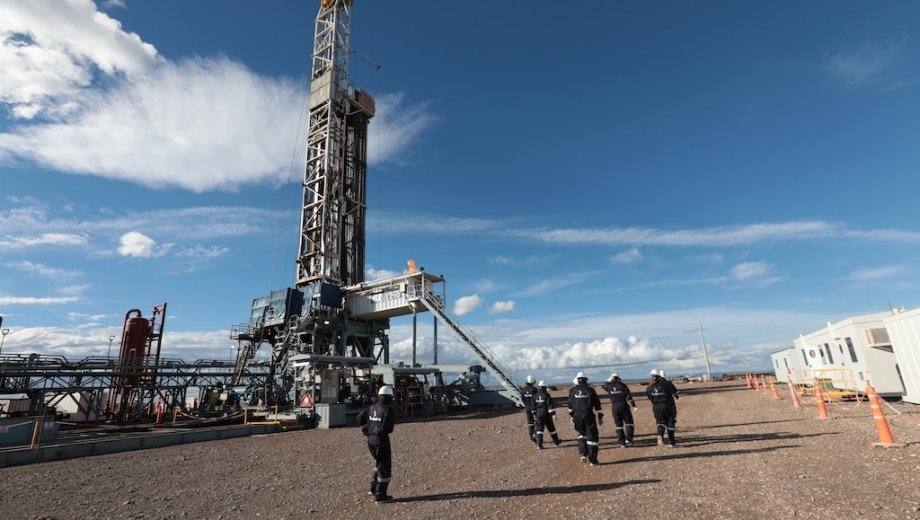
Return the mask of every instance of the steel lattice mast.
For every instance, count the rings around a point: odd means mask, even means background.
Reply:
[[[319,281],[341,286],[363,281],[364,259],[364,234],[366,167],[366,122],[373,114],[373,101],[369,109],[353,110],[360,93],[350,95],[348,85],[348,67],[351,11],[351,0],[323,0],[316,19],[312,67],[306,165],[303,187],[303,207],[297,269],[296,286],[302,287]]]

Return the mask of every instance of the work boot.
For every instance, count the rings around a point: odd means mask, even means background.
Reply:
[[[664,445],[664,440],[662,435],[658,435],[657,438],[657,445],[660,446]]]
[[[584,462],[588,462],[586,461],[588,460],[586,456],[581,456],[580,461],[584,463]]]
[[[379,504],[382,503],[387,503],[392,501],[394,497],[387,495],[379,495],[375,497],[375,503]]]

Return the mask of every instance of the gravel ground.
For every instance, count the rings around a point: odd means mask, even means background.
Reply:
[[[504,411],[398,424],[392,438],[394,452],[393,503],[377,505],[366,494],[373,463],[358,428],[303,431],[211,442],[0,469],[0,519],[142,518],[146,519],[365,518],[372,514],[380,518],[611,518],[615,516],[703,518],[920,518],[920,406],[894,403],[900,417],[886,408],[897,441],[909,444],[902,448],[874,448],[870,444],[878,440],[867,403],[830,404],[831,420],[815,420],[814,400],[805,398],[802,410],[793,410],[786,392],[780,402],[736,383],[681,385],[682,397],[678,402],[678,448],[655,446],[650,403],[638,398],[636,447],[622,449],[614,446],[614,432],[609,415],[601,430],[600,466],[590,467],[578,461],[573,428],[562,410],[558,428],[564,444],[538,451],[528,440],[522,411]],[[634,392],[644,396],[644,388],[632,387]]]

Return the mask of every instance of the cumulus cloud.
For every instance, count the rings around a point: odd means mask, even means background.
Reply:
[[[488,312],[490,315],[494,315],[514,311],[516,307],[516,302],[513,300],[508,300],[504,301],[497,301],[492,304]]]
[[[152,188],[177,187],[195,192],[218,190],[232,191],[247,183],[286,181],[293,156],[302,157],[305,130],[298,120],[306,96],[303,81],[262,76],[226,57],[206,58],[196,57],[167,62],[137,36],[123,31],[117,21],[98,11],[91,0],[67,0],[60,12],[54,10],[61,2],[38,1],[3,4],[0,17],[11,16],[0,61],[4,68],[29,72],[18,75],[3,75],[0,92],[12,92],[0,99],[25,120],[45,111],[47,119],[17,126],[0,135],[0,158],[28,160],[65,173],[92,175],[140,184]],[[382,94],[377,99],[377,115],[371,124],[370,160],[377,163],[397,161],[433,120],[426,106],[409,104],[402,94]],[[55,71],[51,79],[36,78],[30,71]],[[92,80],[99,71],[109,76],[101,86]]]
[[[52,107],[60,108],[81,89],[90,85],[97,70],[109,76],[122,75],[129,76],[143,72],[158,61],[158,54],[153,46],[142,41],[138,35],[124,31],[118,21],[98,11],[92,0],[31,0],[27,2],[0,2],[0,67],[4,72],[0,77],[0,103],[10,104],[12,116],[28,119]]]
[[[367,265],[365,271],[365,279],[368,281],[373,281],[385,279],[394,277],[403,274],[396,271],[385,269],[376,269],[371,265]]]
[[[120,255],[129,257],[140,258],[150,258],[160,256],[165,253],[162,248],[157,248],[157,244],[155,240],[139,232],[132,231],[125,234],[120,238],[120,244],[117,250]]]
[[[482,299],[478,294],[472,294],[474,295],[465,296],[457,299],[454,304],[454,308],[453,312],[458,316],[462,316],[472,311],[481,305]]]
[[[377,108],[375,116],[370,125],[369,130],[368,158],[371,163],[394,163],[398,164],[404,162],[404,155],[410,147],[435,121],[427,103],[413,105],[407,102],[403,93],[394,93],[380,95],[376,100]]]
[[[636,263],[642,261],[644,257],[638,248],[634,247],[614,255],[611,258],[611,262],[621,265],[627,265]]]

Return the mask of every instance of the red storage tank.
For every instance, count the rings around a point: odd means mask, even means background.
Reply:
[[[124,329],[124,334],[122,339],[121,354],[122,361],[129,362],[136,362],[142,360],[147,354],[147,342],[149,331],[149,320],[142,318],[139,310],[133,309],[127,314],[129,315],[136,313],[134,317],[126,317]]]

